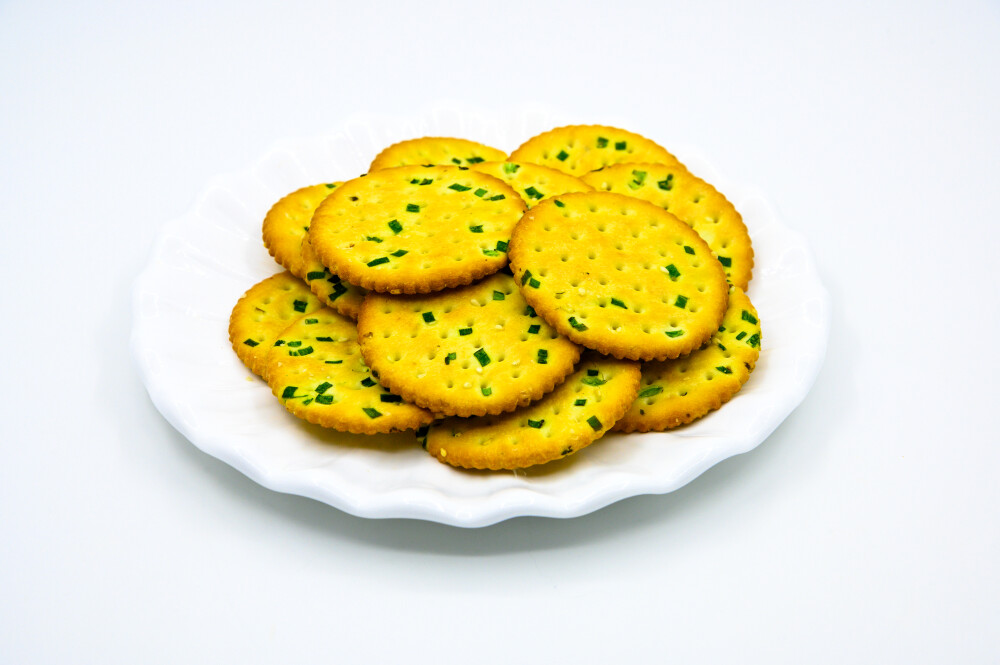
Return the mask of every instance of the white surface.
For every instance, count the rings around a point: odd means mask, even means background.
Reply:
[[[1000,657],[1000,487],[994,375],[997,365],[997,199],[1000,18],[995,3],[846,3],[749,5],[604,3],[575,13],[541,3],[410,3],[379,7],[241,3],[73,4],[10,2],[0,6],[0,211],[6,360],[0,423],[0,663],[115,663],[486,662],[995,663]],[[187,210],[211,175],[244,167],[279,137],[321,134],[352,113],[417,106],[447,97],[485,106],[498,100],[572,107],[593,121],[622,120],[666,143],[696,144],[733,181],[759,184],[813,248],[835,309],[828,359],[810,396],[760,448],[722,463],[674,494],[632,498],[576,520],[521,518],[473,531],[413,521],[360,520],[313,501],[270,492],[187,443],[151,406],[128,354],[130,288],[163,224]]]
[[[442,464],[418,447],[413,433],[360,437],[301,425],[275,401],[267,384],[252,377],[233,352],[226,335],[229,313],[243,291],[280,270],[261,245],[260,222],[273,202],[301,186],[346,179],[367,169],[369,158],[386,146],[409,137],[457,134],[511,150],[531,136],[572,120],[537,107],[491,111],[449,103],[405,116],[356,115],[327,135],[281,142],[242,171],[214,178],[191,211],[165,224],[133,291],[132,349],[150,398],[167,420],[199,448],[228,463],[266,487],[319,500],[357,516],[378,518],[418,518],[457,526],[480,527],[518,516],[575,517],[638,494],[666,493],[684,485],[716,463],[758,446],[806,396],[824,360],[830,323],[830,302],[804,238],[781,222],[758,190],[726,180],[692,149],[671,146],[692,172],[710,180],[737,205],[754,241],[756,267],[749,292],[763,324],[763,349],[750,382],[722,409],[686,427],[670,432],[607,436],[604,441],[564,461],[514,473],[470,473]]]

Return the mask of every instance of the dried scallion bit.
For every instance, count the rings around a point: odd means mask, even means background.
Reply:
[[[681,274],[674,264],[669,264],[666,268],[667,272],[669,276],[672,281],[676,281],[676,280]]]
[[[383,264],[388,263],[389,259],[386,257],[380,257],[368,262],[366,266],[372,267]]]
[[[562,201],[558,200],[554,200],[554,205],[558,207],[565,207],[565,205]]]
[[[625,141],[620,141],[615,143],[615,150],[620,151],[625,150],[627,146],[627,142]]]
[[[598,137],[596,143],[597,147],[600,148],[605,148],[607,147],[609,142],[607,138],[603,137]]]
[[[380,401],[384,403],[398,403],[402,401],[402,399],[399,395],[391,394],[385,394],[380,395]]]
[[[587,375],[590,376],[598,376],[600,372],[596,369],[588,369],[587,371]]]
[[[388,222],[388,227],[392,230],[395,235],[401,232],[403,228],[401,224],[398,220],[394,219]]]
[[[488,354],[485,350],[481,348],[473,354],[481,366],[486,366],[492,361]]]
[[[492,395],[492,388],[490,387],[482,386],[481,388],[481,392],[483,396],[487,397]]]
[[[577,320],[576,317],[569,317],[568,322],[574,329],[580,331],[584,331],[588,329],[587,325]]]
[[[509,245],[507,241],[501,241],[497,241],[496,250],[502,252],[507,252]]]
[[[543,193],[538,190],[533,186],[529,186],[529,187],[525,189],[525,193],[531,198],[536,199],[541,199],[544,197],[544,193]]]
[[[583,398],[579,399],[576,399],[574,403],[575,406],[585,406],[587,402],[587,399]]]
[[[591,426],[594,431],[599,431],[603,426],[600,420],[595,416],[591,416],[586,422]]]
[[[595,376],[582,377],[581,382],[587,385],[594,386],[599,386],[605,384],[608,380]]]
[[[618,307],[627,309],[627,307],[623,301],[619,299],[612,297],[610,303],[611,301],[611,304]]]
[[[684,250],[687,254],[691,255],[695,255],[695,251],[692,247],[685,245]]]
[[[472,225],[474,226],[469,226],[469,230],[473,233],[483,233],[483,229],[482,225]]]
[[[361,385],[365,387],[372,387],[376,385],[376,381],[370,377],[366,377],[365,379],[361,381]]]
[[[321,271],[312,271],[307,273],[307,280],[311,281],[316,279],[320,279],[324,278],[326,273]]]
[[[487,193],[487,190],[482,188],[478,188],[472,193],[476,196],[481,198],[482,197]]]
[[[565,161],[569,156],[569,154],[564,150],[560,150],[560,152],[555,156],[561,161]]]
[[[671,330],[669,331],[665,331],[665,334],[669,337],[674,338],[678,337],[682,335],[684,331],[682,330]]]
[[[730,257],[719,256],[718,259],[721,264],[725,267],[731,267],[732,262]]]
[[[289,356],[303,356],[311,354],[314,350],[312,346],[307,346],[293,351],[289,351]]]
[[[727,350],[725,346],[720,343],[717,343],[717,346],[720,350],[725,351]]]
[[[425,178],[419,183],[421,186],[428,185],[432,183],[433,183],[433,179],[427,178]]]
[[[450,362],[455,360],[457,359],[457,355],[455,352],[451,352],[446,355],[445,360],[445,364],[450,366]]]
[[[325,394],[319,394],[315,399],[315,403],[320,404],[329,405],[333,403],[333,395]]]
[[[328,297],[329,300],[335,300],[349,290],[340,283],[336,283],[332,292]]]
[[[309,318],[305,319],[304,324],[305,324],[309,325],[318,323],[318,319],[314,318]]]
[[[521,280],[521,286],[525,285],[532,276],[532,274],[530,270],[526,270],[523,274]]]
[[[524,314],[530,317],[530,318],[534,318],[537,317],[537,313],[535,311],[532,306],[528,305],[525,310]]]
[[[662,392],[663,388],[657,385],[653,385],[645,388],[638,393],[638,397],[642,398],[654,396]]]
[[[273,345],[274,346],[276,347],[284,345],[286,343],[285,340],[283,340],[279,339],[278,341],[277,339]]]
[[[505,300],[505,296],[504,292],[495,290],[493,292],[492,299],[495,301],[501,301]]]
[[[632,170],[633,180],[629,182],[629,187],[632,189],[637,189],[643,185],[647,175],[647,171]]]
[[[473,164],[480,163],[484,161],[484,158],[478,156],[474,156],[472,157],[471,157],[466,160],[469,164]]]
[[[740,333],[736,335],[736,340],[738,341],[743,339],[748,334],[744,331],[741,331]]]
[[[334,189],[336,186],[336,184],[330,183],[326,183],[325,186],[329,189]]]
[[[293,398],[297,389],[297,386],[286,386],[282,393],[282,399],[286,399]]]
[[[673,185],[673,174],[668,174],[664,180],[657,182],[658,187],[662,190],[667,191],[671,190]]]
[[[248,346],[253,347],[257,346],[259,343],[256,341],[252,339],[248,338],[243,343]]]
[[[333,384],[325,381],[320,384],[316,386],[315,391],[316,393],[321,395],[325,393],[329,388],[331,388]]]
[[[395,251],[391,253],[391,256],[397,257],[401,257],[407,254],[409,250],[404,250],[400,249]]]
[[[420,211],[420,206],[416,204],[409,203],[406,207],[406,211],[409,212],[415,213]]]
[[[378,243],[384,242],[382,238],[377,236],[366,236],[365,238],[366,240]]]
[[[368,407],[364,407],[362,410],[372,419],[374,419],[382,416],[382,413],[377,410],[373,408]]]
[[[447,188],[460,192],[468,191],[472,187],[462,185],[458,183],[454,183]]]
[[[303,341],[299,340],[294,340],[289,342],[288,341],[288,346],[291,347],[300,347]]]
[[[541,428],[544,423],[544,419],[542,420],[536,420],[528,419],[527,423],[529,427],[539,429],[537,428]]]
[[[715,368],[715,369],[724,374],[731,374],[732,372],[730,368],[725,366],[719,366]]]
[[[498,194],[498,195],[491,196],[488,200],[493,201],[504,200],[506,195],[502,194]]]
[[[500,252],[497,251],[492,249],[482,249],[483,254],[487,256],[494,257],[500,256]]]
[[[533,324],[531,325],[530,325],[527,332],[530,334],[536,334],[538,333],[540,329],[540,325],[538,324]]]
[[[466,336],[472,334],[473,330],[470,326],[466,328],[462,328],[458,331],[460,336]]]
[[[546,349],[539,349],[537,353],[537,360],[538,364],[547,364],[548,352]]]
[[[459,158],[455,157],[454,157],[450,160],[455,164],[461,165],[461,161]]]
[[[325,364],[342,364],[344,360],[328,360],[323,362],[325,362]]]
[[[503,171],[508,174],[514,174],[519,170],[520,166],[519,164],[509,162],[503,163]]]
[[[756,317],[755,317],[746,310],[742,310],[741,319],[755,325],[759,322]]]
[[[681,308],[685,308],[687,304],[688,300],[686,296],[679,295],[675,302],[675,306]]]
[[[294,310],[301,313],[305,312],[307,306],[307,302],[299,300],[294,300],[293,305]]]
[[[757,332],[747,340],[747,344],[752,347],[757,347],[760,342],[760,336]]]
[[[423,320],[427,323],[431,323],[436,320],[433,313],[429,311],[421,313]]]
[[[327,281],[334,284],[341,282],[341,278],[339,276],[331,274]],[[378,241],[381,242],[381,240]]]
[[[528,281],[528,285],[532,288],[538,289],[540,287],[540,283],[537,279],[533,278],[532,278]]]

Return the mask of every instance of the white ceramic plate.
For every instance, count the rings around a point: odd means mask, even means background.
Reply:
[[[433,108],[408,117],[354,117],[331,135],[280,143],[247,170],[214,179],[191,212],[165,225],[134,291],[133,351],[151,399],[166,419],[200,449],[228,463],[269,489],[311,497],[357,516],[417,518],[466,527],[482,526],[520,515],[575,517],[633,495],[669,492],[683,486],[717,462],[758,446],[805,397],[823,361],[831,309],[804,238],[782,224],[761,193],[716,173],[697,150],[668,146],[694,171],[716,185],[741,210],[754,242],[756,263],[749,293],[759,313],[763,332],[761,357],[747,385],[728,405],[693,424],[670,433],[613,435],[568,458],[526,471],[493,473],[460,471],[436,461],[418,446],[412,433],[371,437],[342,434],[303,423],[287,413],[263,382],[247,372],[229,346],[227,328],[231,308],[249,286],[280,270],[263,247],[260,232],[263,216],[274,201],[300,186],[358,176],[382,147],[402,139],[428,135],[466,137],[510,151],[531,135],[574,119],[532,107],[497,113],[453,105]]]

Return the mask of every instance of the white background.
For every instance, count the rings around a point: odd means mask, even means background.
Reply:
[[[415,2],[357,3],[0,3],[0,266],[4,286],[0,461],[0,663],[442,663],[453,662],[996,663],[1000,658],[1000,439],[997,419],[1000,126],[1000,8],[994,3],[769,3],[766,7],[723,3],[607,2],[575,9],[537,2]],[[278,138],[325,133],[353,112],[403,112],[447,98],[483,106],[536,102],[587,114],[595,123],[614,116],[665,144],[696,144],[721,172],[766,191],[789,225],[808,236],[835,307],[828,359],[809,398],[759,449],[719,465],[677,493],[626,500],[586,517],[564,521],[525,517],[475,531],[402,520],[367,521],[308,500],[271,493],[193,447],[160,417],[146,395],[128,351],[131,287],[162,224],[186,211],[212,175],[245,167]]]

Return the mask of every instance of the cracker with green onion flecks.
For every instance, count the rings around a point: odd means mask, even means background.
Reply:
[[[369,167],[369,172],[400,166],[441,165],[469,166],[486,161],[503,161],[507,156],[503,151],[465,139],[442,137],[424,137],[399,142],[387,147],[378,154]]]
[[[587,353],[575,372],[553,391],[537,402],[507,414],[469,418],[453,418],[437,421],[426,430],[418,430],[418,437],[428,452],[438,460],[458,467],[493,470],[522,468],[565,457],[582,449],[601,437],[621,416],[635,398],[639,386],[640,369],[637,363]]]
[[[597,125],[573,125],[556,128],[532,137],[513,152],[509,159],[513,162],[526,162],[547,166],[577,176],[614,164],[626,162],[648,162],[674,165],[680,163],[669,151],[643,136],[619,128]]]
[[[550,391],[572,371],[581,349],[554,330],[527,305],[510,276],[502,272],[468,286],[427,295],[414,296],[368,295],[361,309],[358,326],[362,354],[370,367],[377,372],[382,384],[412,402],[439,414],[464,416],[502,413],[524,405]]]
[[[658,164],[619,164],[582,176],[582,180],[600,191],[609,191],[643,199],[667,210],[694,228],[716,254],[732,284],[745,290],[751,277],[753,264],[753,251],[749,234],[740,214],[725,196],[708,183],[692,174],[683,166]]]
[[[708,345],[678,359],[643,364],[641,386],[636,400],[614,429],[629,432],[661,431],[689,423],[720,407],[737,393],[748,379],[759,357],[761,342],[761,331],[756,310],[741,289],[733,286],[730,293],[728,309],[722,323]]]
[[[366,293],[365,289],[349,283],[331,272],[317,257],[307,234],[303,239],[301,250],[304,278],[312,290],[323,303],[343,315],[356,320],[363,300]]]
[[[471,169],[482,172],[502,180],[516,190],[529,208],[541,200],[566,193],[593,191],[593,187],[585,183],[580,179],[557,170],[535,164],[508,162],[485,162],[471,167]]]
[[[378,171],[345,183],[319,206],[310,225],[310,242],[321,262],[344,280],[370,290],[392,293],[425,293],[467,284],[503,268],[507,262],[506,252],[512,229],[525,210],[525,205],[513,189],[498,179],[471,170],[447,166],[415,167],[406,166]]]
[[[319,205],[341,182],[334,182],[304,187],[288,194],[273,205],[265,217],[262,227],[262,233],[264,245],[279,264],[301,279],[306,279],[301,252],[301,244],[308,231],[312,216]]]
[[[698,348],[710,338],[725,314],[728,286],[723,268],[706,243],[691,227],[655,205],[616,193],[571,193],[538,204],[526,213],[515,229],[510,245],[511,268],[526,300],[555,329],[580,345],[622,358],[645,360],[674,358]]]
[[[303,282],[287,271],[272,276],[251,287],[240,299],[232,310],[229,325],[229,338],[235,352],[242,362],[254,373],[266,379],[266,358],[268,350],[280,332],[286,328],[290,322],[305,314],[313,312],[321,307],[321,303]]]
[[[341,431],[365,434],[384,433],[416,428],[432,421],[433,414],[409,403],[380,386],[363,360],[357,341],[357,332],[353,322],[327,307],[300,317],[282,332],[271,346],[267,358],[267,379],[273,393],[292,414],[309,422]]]

